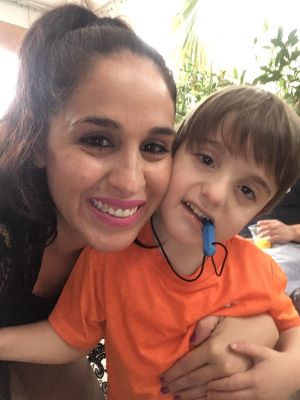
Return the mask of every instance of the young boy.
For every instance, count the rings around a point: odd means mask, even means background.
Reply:
[[[119,253],[101,253],[89,248],[83,251],[49,320],[29,326],[3,329],[0,333],[0,357],[25,361],[65,363],[80,357],[94,347],[101,338],[105,337],[109,382],[108,399],[144,399],[173,398],[168,392],[168,380],[161,389],[157,377],[189,349],[189,339],[197,321],[206,315],[237,316],[253,315],[268,312],[274,319],[280,332],[281,353],[271,350],[274,357],[284,357],[290,381],[264,382],[260,387],[246,372],[247,384],[239,380],[234,390],[249,388],[262,391],[269,385],[270,393],[264,398],[274,400],[283,382],[282,399],[299,387],[296,376],[300,366],[300,319],[289,298],[284,292],[286,278],[272,259],[254,246],[250,241],[235,235],[257,214],[265,211],[276,203],[300,175],[300,120],[285,104],[270,93],[252,87],[233,87],[220,91],[209,98],[193,112],[180,127],[174,148],[174,159],[172,175],[168,191],[158,211],[139,236],[138,243]],[[212,221],[216,231],[216,253],[211,257],[203,257],[202,229],[207,220]],[[220,383],[211,383],[211,387],[221,391],[229,389],[226,379]],[[12,353],[9,343],[18,337],[22,345]],[[212,392],[207,398],[227,398],[222,395]],[[240,352],[251,353],[251,348],[241,348]],[[30,352],[24,345],[30,341]],[[270,374],[267,362],[264,369]]]

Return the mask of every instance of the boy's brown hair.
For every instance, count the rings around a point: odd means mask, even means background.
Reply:
[[[269,173],[274,177],[277,185],[277,193],[261,212],[264,212],[274,206],[284,195],[300,176],[300,118],[286,103],[270,92],[251,86],[235,86],[226,88],[215,93],[209,97],[192,112],[180,125],[173,148],[174,154],[182,144],[186,144],[191,151],[220,132],[225,145],[233,155],[242,155],[246,160],[251,157]]]

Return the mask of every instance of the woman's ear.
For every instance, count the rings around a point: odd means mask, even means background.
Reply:
[[[44,145],[40,145],[34,152],[33,155],[33,163],[36,167],[40,168],[44,168],[46,165],[46,156],[45,152]]]

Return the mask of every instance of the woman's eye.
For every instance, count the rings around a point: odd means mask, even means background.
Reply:
[[[240,185],[240,191],[241,191],[243,195],[252,200],[255,200],[256,198],[255,192],[249,187],[245,185]]]
[[[110,140],[104,136],[94,135],[96,136],[87,136],[80,139],[81,144],[86,145],[92,147],[98,147],[102,148],[107,147],[112,147],[112,144]]]
[[[152,142],[151,143],[147,143],[142,145],[142,151],[144,152],[148,152],[154,154],[160,154],[158,155],[164,154],[169,152],[169,151],[164,144]]]

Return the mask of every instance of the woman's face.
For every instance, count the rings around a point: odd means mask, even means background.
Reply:
[[[166,84],[156,66],[150,61],[127,52],[123,52],[95,62],[93,67],[80,83],[70,100],[61,112],[52,118],[45,148],[37,156],[39,166],[46,168],[50,193],[57,208],[58,234],[63,233],[69,247],[76,248],[88,245],[102,251],[114,251],[124,249],[133,242],[142,227],[159,205],[168,185],[171,168],[171,148],[173,140],[174,105]]]

